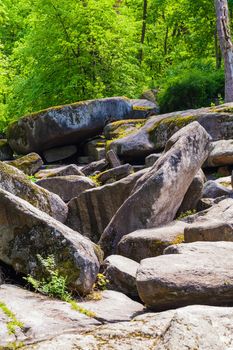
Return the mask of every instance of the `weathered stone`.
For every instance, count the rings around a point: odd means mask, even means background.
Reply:
[[[87,165],[82,168],[82,172],[85,176],[89,176],[94,174],[97,171],[101,171],[99,172],[106,170],[109,164],[107,160],[106,159],[102,159],[100,160],[95,162],[91,162],[91,163]]]
[[[204,165],[207,167],[213,167],[229,165],[233,164],[233,140],[231,139],[229,140],[220,140],[212,143],[209,155]]]
[[[105,126],[103,133],[107,140],[111,140],[121,138],[131,134],[139,129],[146,123],[146,119],[133,119],[129,120],[121,120],[110,123]]]
[[[132,297],[136,297],[138,296],[136,284],[136,274],[139,264],[136,262],[130,259],[120,255],[111,255],[104,260],[102,267],[104,274],[108,280],[107,289],[114,290],[120,292]]]
[[[184,239],[184,229],[188,224],[184,223],[180,221],[175,221],[170,224],[157,228],[146,229],[142,230],[138,230],[124,236],[119,243],[117,247],[117,254],[122,255],[138,262],[139,262],[143,259],[151,257],[155,257],[163,254],[164,249],[173,244],[183,243]]]
[[[89,157],[90,161],[97,161],[105,158],[106,154],[105,150],[105,146],[106,140],[103,138],[99,137],[92,140],[87,141],[83,146],[83,153],[84,155]]]
[[[70,157],[77,153],[77,146],[73,145],[67,145],[69,146],[58,147],[49,149],[43,152],[43,156],[48,163],[50,163],[62,160]]]
[[[136,118],[138,113],[134,108],[135,103],[126,98],[116,97],[96,100],[85,101],[59,107],[54,107],[26,116],[11,124],[8,128],[7,132],[9,143],[13,150],[19,153],[23,154],[31,152],[40,152],[55,147],[79,143],[86,139],[100,134],[107,122],[123,119]],[[144,107],[143,113],[144,115],[148,113],[148,107]]]
[[[215,198],[220,197],[226,195],[230,195],[232,192],[233,194],[232,189],[228,188],[225,186],[223,186],[215,181],[211,180],[210,180],[206,182],[203,189],[202,197],[205,198]]]
[[[231,176],[227,176],[225,177],[221,177],[214,180],[216,183],[228,188],[232,188],[231,181]]]
[[[5,314],[0,307],[0,348],[5,349],[16,349],[26,345],[31,343],[49,340],[54,337],[69,332],[79,332],[93,329],[96,326],[101,325],[98,321],[72,309],[71,305],[68,303],[46,297],[9,284],[5,284],[0,287],[0,300],[15,316],[18,321],[22,323],[22,328],[15,326],[15,332],[9,334],[7,323],[13,320]]]
[[[0,188],[13,194],[27,201],[42,211],[43,211],[59,221],[63,222],[66,220],[67,216],[68,209],[66,204],[62,200],[59,196],[44,189],[33,183],[23,172],[12,166],[2,162],[0,162]]]
[[[145,99],[154,103],[157,104],[156,97],[158,93],[158,89],[149,89],[151,90],[147,90],[143,92],[140,98]],[[158,108],[158,113],[159,111],[159,106]]]
[[[148,307],[158,310],[180,307],[192,304],[225,305],[232,303],[233,295],[233,273],[232,269],[233,259],[233,243],[229,242],[194,242],[196,243],[182,244],[168,247],[165,251],[165,255],[157,257],[142,260],[139,268],[137,272],[137,286],[140,297]]]
[[[136,182],[148,169],[143,170],[128,176],[116,182],[85,191],[78,197],[71,200],[68,205],[68,215],[66,225],[88,237],[94,242],[98,242],[100,236],[118,209],[120,207],[130,194]]]
[[[34,153],[31,153],[27,155],[16,159],[12,161],[7,162],[7,164],[8,164],[15,167],[20,170],[22,170],[25,174],[30,175],[34,175],[40,168],[43,164],[43,162],[41,158],[38,154]]]
[[[133,134],[112,142],[110,148],[114,150],[119,156],[127,159],[130,158],[146,157],[148,154],[157,152],[164,148],[169,138],[180,129],[194,121],[198,121],[210,135],[213,141],[225,139],[233,139],[233,103],[228,103],[223,105],[219,106],[190,110],[179,112],[174,112],[167,114],[160,115],[149,118],[145,125]]]
[[[72,350],[76,349],[83,350],[95,350],[99,349],[104,350],[130,350],[134,349],[141,350],[188,350],[200,349],[203,350],[231,350],[233,339],[233,309],[230,307],[218,307],[199,305],[194,305],[174,310],[171,310],[160,313],[149,313],[136,317],[130,322],[122,322],[104,325],[96,328],[92,331],[80,334],[70,333],[55,337],[53,339],[34,344],[26,349],[29,350]]]
[[[0,161],[4,161],[13,159],[13,152],[6,139],[1,139],[0,142]]]
[[[64,202],[68,202],[69,201],[73,198],[77,197],[83,192],[88,189],[93,188],[96,186],[94,182],[90,179],[84,176],[70,175],[71,176],[66,176],[50,177],[37,181],[36,184],[46,189],[51,192],[55,193],[61,197]]]
[[[132,104],[133,108],[133,112],[132,114],[134,118],[143,118],[151,116],[158,113],[158,108],[156,104],[146,99],[131,99],[130,101]]]
[[[61,166],[56,168],[52,168],[46,169],[41,170],[35,174],[35,177],[39,179],[44,178],[54,177],[61,176],[78,175],[82,176],[84,175],[83,173],[78,166],[74,164],[70,164],[70,165]]]
[[[100,183],[100,184],[111,183],[121,179],[133,173],[133,167],[129,164],[124,164],[119,166],[105,171],[97,175],[96,176],[96,181]]]
[[[90,311],[95,313],[97,319],[103,322],[119,322],[128,321],[137,315],[143,313],[145,310],[144,306],[141,303],[134,301],[122,293],[116,291],[110,290],[106,290],[101,292],[97,292],[99,295],[99,300],[90,300],[79,302],[79,305]]]
[[[163,153],[154,153],[152,154],[151,154],[145,158],[145,164],[148,168],[149,167],[153,166],[158,159],[159,159],[162,154]]]
[[[209,136],[203,128],[196,122],[185,127],[177,136],[173,136],[174,145],[169,141],[169,149],[143,177],[139,178],[129,198],[125,201],[107,227],[101,237],[100,243],[106,255],[114,253],[117,245],[123,236],[138,229],[156,227],[168,223],[174,219],[176,213],[182,202],[183,198],[196,174],[205,160],[208,154]]]
[[[206,180],[205,176],[202,170],[200,169],[194,178],[186,193],[184,197],[181,205],[177,213],[177,217],[181,214],[191,210],[192,211],[197,209],[197,205],[202,196],[204,187]]]
[[[111,166],[111,167],[115,168],[121,166],[121,163],[119,159],[115,153],[115,152],[111,150],[107,152],[106,157],[109,162]]]
[[[31,274],[35,276],[39,276],[43,275],[43,268],[37,258],[37,254],[46,257],[53,254],[58,268],[61,274],[67,277],[67,281],[70,287],[80,292],[85,293],[89,292],[95,280],[99,267],[99,263],[95,251],[98,251],[97,247],[91,241],[57,221],[45,213],[37,209],[27,202],[5,191],[0,190],[0,235],[1,239],[0,254],[0,259],[5,263],[10,265],[18,272],[25,274]]]

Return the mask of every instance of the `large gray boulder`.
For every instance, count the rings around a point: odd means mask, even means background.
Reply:
[[[31,181],[23,172],[12,166],[2,162],[0,162],[0,188],[13,194],[27,201],[37,208],[53,217],[58,220],[62,222],[66,221],[68,209],[67,205],[63,202],[61,198],[55,194],[48,191],[40,187]]]
[[[18,272],[25,274],[31,274],[37,277],[43,276],[43,268],[37,258],[37,253],[45,258],[52,254],[55,259],[57,267],[62,275],[66,277],[70,288],[84,294],[90,291],[95,281],[99,268],[99,262],[96,254],[100,254],[99,248],[86,238],[62,224],[45,213],[39,210],[27,202],[3,190],[0,190],[0,235],[1,239],[0,254],[0,260],[11,266]]]
[[[70,145],[79,143],[86,139],[99,134],[107,123],[112,121],[137,117],[138,110],[134,109],[134,103],[127,98],[117,97],[111,98],[85,101],[59,107],[53,107],[24,117],[13,123],[8,127],[7,134],[10,145],[14,151],[23,154],[31,152],[41,152],[48,149],[59,146]],[[144,107],[142,115],[154,110],[152,108]]]
[[[150,117],[145,125],[141,127],[138,131],[133,134],[112,142],[110,148],[114,150],[118,155],[126,159],[131,158],[145,157],[149,154],[157,152],[164,148],[169,138],[180,129],[194,121],[198,121],[210,135],[213,141],[225,139],[233,139],[233,103],[228,103],[223,105],[192,110],[182,111],[155,116]]]
[[[94,242],[98,242],[102,233],[118,209],[129,196],[136,182],[148,169],[145,169],[124,178],[116,182],[88,190],[82,193],[77,197],[72,199],[68,204],[68,215],[66,225],[88,237]]]
[[[104,325],[96,328],[89,332],[73,333],[64,334],[53,338],[53,339],[31,345],[27,350],[71,350],[75,349],[84,350],[88,349],[93,350],[99,349],[104,350],[130,350],[134,349],[141,350],[192,350],[196,349],[205,350],[229,350],[232,348],[233,336],[233,309],[230,307],[219,307],[194,305],[174,310],[171,310],[160,313],[149,313],[138,316],[130,322],[122,322]]]
[[[233,293],[233,273],[232,269],[233,259],[233,242],[194,242],[196,243],[182,244],[168,247],[165,251],[165,255],[157,257],[142,260],[139,268],[137,272],[137,286],[140,297],[147,306],[156,310],[161,310],[179,307],[194,304],[225,305],[232,303]]]
[[[95,183],[89,178],[84,176],[72,175],[68,175],[70,176],[64,176],[50,177],[42,179],[37,181],[36,184],[43,188],[60,196],[64,202],[67,202],[76,197],[86,190],[96,187]]]
[[[181,243],[184,241],[184,228],[189,224],[179,221],[175,221],[169,224],[158,228],[144,229],[139,230],[130,233],[124,236],[120,241],[117,247],[117,254],[122,255],[138,262],[139,262],[143,259],[151,257],[155,257],[163,254],[164,249],[171,245]]]
[[[211,148],[210,153],[205,163],[206,168],[207,167],[213,167],[229,165],[233,164],[233,140],[231,139],[229,140],[222,140],[216,141],[211,144]]]
[[[167,145],[167,151],[143,177],[139,178],[130,196],[119,209],[114,217],[104,231],[99,242],[105,252],[106,256],[114,253],[119,242],[124,235],[139,229],[155,227],[171,222],[174,218],[191,183],[208,155],[209,139],[209,135],[196,121],[184,128],[171,138]]]

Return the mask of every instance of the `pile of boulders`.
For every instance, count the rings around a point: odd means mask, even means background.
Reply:
[[[158,110],[155,103],[145,100],[130,100],[126,98],[109,98],[83,102],[67,106],[55,107],[24,117],[9,126],[6,139],[0,143],[0,266],[10,266],[20,277],[28,275],[41,280],[44,272],[38,260],[38,254],[44,258],[53,255],[59,273],[65,278],[69,289],[78,299],[79,305],[93,313],[93,318],[73,310],[68,303],[50,298],[7,283],[8,276],[0,273],[0,347],[8,349],[15,344],[26,349],[133,349],[231,349],[233,341],[233,195],[231,174],[233,166],[233,103],[207,108],[155,116]],[[96,279],[99,272],[104,276],[107,290],[96,292]],[[13,334],[8,331],[13,315],[25,326],[17,325]],[[12,311],[6,313],[1,305],[5,305]]]

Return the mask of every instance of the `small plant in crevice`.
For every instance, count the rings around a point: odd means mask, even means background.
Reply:
[[[8,323],[7,321],[7,325],[8,333],[9,335],[17,333],[16,332],[16,327],[18,327],[21,329],[25,328],[24,327],[24,324],[16,318],[15,314],[10,310],[4,302],[0,300],[0,309],[9,319]]]
[[[28,175],[27,178],[34,183],[38,180],[35,176],[31,175]]]
[[[45,271],[45,276],[40,280],[35,278],[30,275],[24,278],[35,290],[41,293],[50,297],[54,297],[66,302],[70,303],[72,309],[77,311],[90,317],[94,317],[95,315],[94,313],[78,305],[76,301],[73,299],[72,295],[68,290],[67,281],[67,277],[62,276],[59,271],[56,265],[55,259],[53,255],[49,255],[47,258],[43,258],[42,256],[38,254],[37,257],[40,263]]]
[[[189,210],[185,212],[182,212],[176,219],[176,220],[180,220],[189,216],[192,215],[196,214],[197,210],[196,212],[196,209],[192,209],[194,210]]]

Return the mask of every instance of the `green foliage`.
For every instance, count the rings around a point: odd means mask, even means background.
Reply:
[[[94,290],[102,290],[102,291],[107,289],[107,285],[109,282],[109,281],[104,274],[100,273],[99,274],[98,272],[97,277],[94,287]]]
[[[16,327],[18,327],[22,329],[24,326],[24,324],[17,319],[15,315],[7,306],[3,301],[0,301],[0,308],[5,315],[11,320],[7,322],[8,333],[11,334],[15,334],[16,330]]]
[[[163,81],[161,89],[158,96],[161,112],[163,113],[180,110],[210,106],[211,103],[218,104],[222,103],[222,97],[224,94],[224,75],[222,70],[216,70],[207,66],[189,68],[180,66],[172,75],[168,75]]]
[[[180,214],[177,218],[176,220],[180,220],[185,218],[196,213],[196,211],[194,208],[193,210],[189,210]]]
[[[38,180],[34,175],[29,175],[26,177],[34,183]]]

